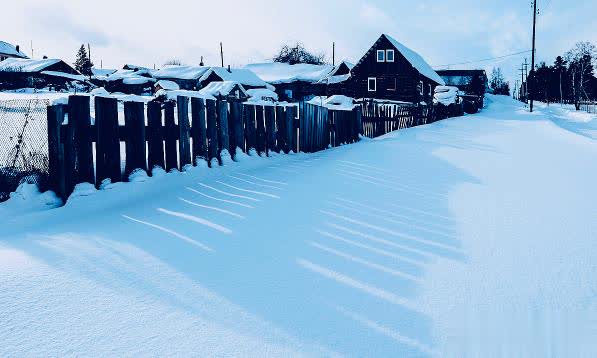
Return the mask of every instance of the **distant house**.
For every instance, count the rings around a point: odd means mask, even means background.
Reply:
[[[215,81],[211,82],[199,91],[198,90],[199,94],[207,96],[212,96],[218,98],[224,98],[232,101],[236,100],[245,101],[249,97],[243,85],[238,82],[234,81]]]
[[[70,82],[75,81],[83,82],[87,79],[83,76],[67,63],[59,59],[47,59],[37,60],[17,58],[8,58],[0,63],[0,88],[5,89],[34,88],[54,87],[58,89],[66,89]]]
[[[168,80],[177,83],[181,90],[199,90],[202,86],[200,80],[204,73],[208,71],[211,67],[199,66],[189,66],[167,65],[160,69],[153,72],[152,76],[158,80]]]
[[[331,94],[339,94],[341,87],[350,76],[350,69],[353,65],[345,61],[335,66],[327,64],[320,65],[308,64],[291,64],[275,62],[271,63],[259,63],[246,65],[245,68],[257,74],[261,78],[270,84],[275,85],[275,90],[281,100],[291,102],[307,100],[316,95],[326,95],[328,91]]]
[[[157,92],[161,90],[165,90],[169,91],[180,90],[180,86],[175,82],[167,80],[158,80],[154,85],[154,91]]]
[[[125,65],[123,68],[114,72],[108,71],[105,75],[99,74],[103,71],[96,71],[97,75],[92,76],[92,81],[96,86],[103,87],[109,92],[116,92],[139,95],[153,93],[153,86],[156,81],[152,76],[153,70],[137,66]]]
[[[245,89],[264,88],[274,89],[274,88],[252,71],[248,69],[235,69],[219,67],[211,67],[203,74],[199,80],[202,86],[205,87],[212,82],[231,81],[241,84]]]
[[[0,61],[2,61],[8,58],[21,58],[25,59],[29,58],[24,53],[20,51],[20,46],[18,45],[15,46],[9,43],[2,41],[0,41]]]
[[[458,87],[458,89],[466,94],[475,95],[484,95],[485,92],[488,85],[488,79],[485,70],[479,69],[467,70],[452,69],[448,70],[440,70],[436,71],[443,79],[446,85]]]
[[[444,81],[429,65],[421,56],[388,35],[382,34],[372,46],[351,70],[351,84],[352,96],[358,98],[370,98],[401,101],[416,103],[423,101],[429,104],[432,103],[434,86],[444,85]]]

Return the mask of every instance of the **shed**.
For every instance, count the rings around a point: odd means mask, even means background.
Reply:
[[[159,80],[168,80],[177,83],[180,88],[184,90],[198,90],[202,87],[200,79],[206,71],[210,70],[210,67],[200,66],[190,66],[168,65],[152,73],[153,77]]]
[[[168,80],[158,80],[154,85],[154,91],[156,92],[160,90],[167,90],[169,91],[174,90],[178,90],[180,89],[179,85],[175,82]]]
[[[241,84],[245,89],[260,88],[268,88],[273,90],[274,88],[252,71],[248,69],[234,69],[219,67],[211,67],[203,74],[199,80],[203,88],[212,82],[231,81]]]
[[[229,100],[238,100],[245,101],[249,97],[243,85],[235,81],[218,81],[216,82],[211,82],[205,87],[198,91],[202,95],[208,96],[212,96],[218,98],[225,98]]]
[[[65,89],[69,83],[75,80],[83,80],[80,73],[68,64],[60,59],[47,59],[37,60],[17,58],[9,58],[0,62],[0,89],[36,88],[55,87]],[[68,75],[75,75],[75,78]]]

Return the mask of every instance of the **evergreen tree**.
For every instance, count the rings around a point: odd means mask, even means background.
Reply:
[[[93,64],[88,56],[87,52],[84,45],[81,45],[81,46],[77,53],[75,64],[75,69],[80,72],[80,73],[89,76],[93,75],[92,74],[91,69],[93,66]]]
[[[510,95],[509,83],[505,82],[505,81],[500,68],[493,68],[491,76],[489,85],[492,90],[494,94],[503,95]]]

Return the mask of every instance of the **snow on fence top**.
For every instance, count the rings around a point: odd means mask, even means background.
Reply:
[[[344,110],[351,111],[355,106],[354,99],[343,95],[334,95],[329,97],[323,96],[317,96],[308,101],[307,103],[311,104],[325,107],[329,109],[336,110]]]
[[[40,72],[49,67],[61,61],[60,59],[46,59],[38,60],[15,58],[9,58],[5,60],[0,62],[0,71],[13,72],[26,72],[30,73],[35,72]]]
[[[396,40],[392,37],[386,34],[383,34],[392,44],[406,59],[420,74],[432,80],[441,85],[445,84],[443,80],[431,67],[419,54],[404,45]]]

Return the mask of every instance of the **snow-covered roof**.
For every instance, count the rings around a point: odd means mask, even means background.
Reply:
[[[271,63],[263,63],[247,64],[244,68],[252,71],[258,76],[269,83],[273,84],[284,83],[289,83],[297,81],[303,81],[312,83],[320,81],[329,74],[334,68],[334,66],[327,64],[322,65],[304,64],[296,64],[292,65],[285,63],[273,62]]]
[[[156,87],[158,86],[165,90],[178,90],[180,89],[179,85],[175,82],[167,80],[160,80],[155,83],[154,87]]]
[[[189,66],[167,65],[153,73],[153,76],[158,79],[171,79],[192,80],[196,80],[200,78],[211,67],[199,66]]]
[[[205,87],[198,91],[200,93],[206,95],[210,95],[215,97],[222,96],[227,96],[236,88],[241,91],[241,92],[246,98],[248,95],[241,83],[234,81],[215,81],[210,83]]]
[[[157,81],[153,78],[142,75],[148,75],[150,72],[150,70],[137,70],[139,71],[122,69],[117,71],[112,74],[105,76],[96,76],[96,78],[110,82],[113,81],[122,80],[124,84],[142,84]]]
[[[212,67],[204,73],[200,79],[200,81],[205,81],[213,72],[224,81],[232,81],[240,83],[244,86],[259,87],[267,87],[267,83],[251,70],[245,68],[243,69],[230,69],[230,72],[228,69],[221,67]]]
[[[93,67],[92,69],[91,67],[91,71],[94,76],[106,76],[114,73],[118,70],[114,69],[101,69]]]
[[[46,59],[38,60],[15,58],[9,58],[5,60],[0,62],[0,71],[17,72],[39,72],[61,61],[60,59]]]
[[[57,77],[66,78],[71,80],[84,81],[87,79],[84,75],[78,75],[67,73],[55,71],[42,71],[41,74]]]
[[[160,89],[162,90],[157,91],[155,95],[157,97],[164,96],[168,99],[172,100],[176,100],[178,96],[183,96],[187,97],[207,99],[211,100],[215,100],[216,98],[209,94],[202,93],[198,91],[182,90],[171,90],[171,91]]]
[[[123,67],[123,69],[128,70],[143,70],[147,71],[150,70],[149,68],[132,64],[125,64]]]
[[[428,78],[441,85],[445,84],[443,80],[431,67],[419,54],[404,45],[396,40],[392,37],[386,34],[383,34],[390,42],[406,59],[420,74]]]
[[[252,99],[257,100],[261,100],[272,99],[275,101],[279,100],[278,99],[278,95],[273,91],[269,89],[263,88],[255,88],[257,89],[252,89],[246,90],[248,96]]]
[[[23,58],[27,58],[27,54],[26,56],[22,51],[17,51],[16,47],[13,45],[9,43],[2,41],[0,41],[0,54],[5,55]]]

